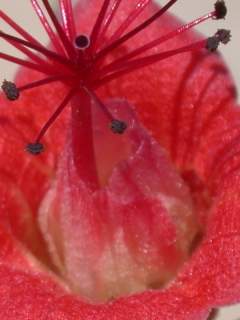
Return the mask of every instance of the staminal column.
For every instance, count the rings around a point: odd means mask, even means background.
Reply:
[[[99,187],[96,165],[94,149],[93,138],[92,119],[92,115],[91,108],[92,101],[88,94],[83,90],[79,90],[71,100],[72,113],[71,126],[73,158],[74,164],[78,172],[80,178],[87,184],[90,189],[95,190]]]

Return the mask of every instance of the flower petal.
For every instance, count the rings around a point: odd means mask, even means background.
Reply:
[[[207,232],[204,240],[188,265],[179,278],[179,283],[186,295],[198,297],[198,299],[203,305],[215,307],[240,301],[240,283],[239,281],[240,271],[239,267],[240,263],[240,243],[239,202],[239,188],[240,176],[239,171],[223,182],[221,193],[216,198],[212,207],[209,217]]]
[[[163,293],[146,293],[141,295],[118,300],[107,305],[93,305],[85,303],[74,297],[65,293],[62,289],[47,277],[40,273],[32,273],[7,266],[2,265],[0,268],[0,279],[1,277],[0,290],[1,295],[0,304],[0,314],[2,320],[46,319],[51,320],[61,319],[68,320],[82,319],[89,320],[94,318],[96,320],[108,319],[129,320],[146,319],[157,320],[170,320],[174,318],[176,320],[205,320],[209,311],[203,311],[197,307],[193,300],[180,295],[179,292]]]

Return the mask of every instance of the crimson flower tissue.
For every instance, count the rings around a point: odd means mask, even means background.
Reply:
[[[177,0],[167,1],[161,8],[151,0],[79,0],[75,8],[70,0],[59,0],[59,15],[54,11],[48,0],[29,0],[51,42],[47,48],[36,37],[16,23],[4,12],[0,10],[0,17],[14,32],[10,34],[0,31],[1,41],[5,41],[25,54],[26,60],[0,51],[0,58],[20,66],[14,81],[3,79],[0,100],[0,294],[0,318],[19,320],[32,319],[77,320],[206,320],[213,308],[240,301],[240,170],[240,113],[236,103],[236,90],[218,48],[228,43],[231,37],[230,31],[221,28],[221,21],[227,14],[226,4],[221,0],[211,4],[209,10],[205,15],[185,24],[168,13]],[[210,23],[214,18],[220,27],[206,39],[193,30],[199,23]]]

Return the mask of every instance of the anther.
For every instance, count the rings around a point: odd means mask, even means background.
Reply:
[[[119,134],[123,134],[127,128],[127,126],[125,122],[115,119],[111,121],[110,127],[113,133]]]
[[[215,4],[215,19],[224,19],[226,17],[227,13],[227,8],[225,3],[224,0],[218,0]]]
[[[218,37],[216,36],[212,36],[214,37],[209,37],[207,40],[206,45],[206,49],[210,51],[211,52],[213,52],[217,50],[220,43],[220,41]]]
[[[44,151],[44,147],[43,144],[42,144],[38,142],[34,143],[31,143],[27,144],[26,149],[26,151],[34,155],[37,155],[43,152]]]
[[[216,32],[215,36],[218,37],[219,41],[224,44],[227,44],[231,39],[231,31],[229,30],[224,29],[220,29]]]
[[[9,100],[13,101],[18,99],[20,94],[18,89],[14,83],[6,80],[4,80],[2,85],[1,87],[6,96]]]
[[[230,41],[231,37],[231,33],[230,30],[220,29],[215,33],[215,35],[214,36],[207,39],[206,45],[206,49],[207,49],[211,52],[212,52],[216,51],[220,43],[226,44]]]
[[[90,43],[90,40],[88,36],[83,34],[78,36],[75,39],[75,46],[79,49],[83,50],[89,47]]]

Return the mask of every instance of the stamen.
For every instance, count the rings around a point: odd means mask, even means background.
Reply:
[[[219,29],[216,34],[216,35],[219,39],[221,43],[226,44],[224,45],[228,44],[231,39],[231,31],[229,30],[223,29]]]
[[[115,41],[111,44],[103,49],[96,55],[95,60],[96,61],[103,57],[111,51],[112,51],[137,34],[146,28],[161,16],[178,0],[170,0],[167,4],[160,9],[152,16],[144,22],[131,31],[126,34],[122,37]]]
[[[225,4],[224,0],[218,0],[215,4],[215,9],[216,15],[215,13],[216,19],[224,19],[226,16],[227,12],[227,8]]]
[[[38,87],[48,84],[52,82],[60,81],[64,78],[60,76],[51,76],[53,77],[48,77],[41,80],[35,81],[33,82],[20,87],[18,87],[18,91],[20,92],[24,91]]]
[[[95,48],[98,37],[101,30],[102,25],[108,8],[110,4],[110,0],[104,0],[104,1],[99,14],[96,21],[94,26],[90,37],[91,41],[91,50],[93,51]]]
[[[0,11],[0,18],[1,18],[10,26],[26,40],[40,47],[40,46],[43,47],[43,45],[33,37],[21,27],[16,23],[8,16],[1,10]]]
[[[73,11],[72,2],[71,0],[59,0],[60,4],[61,12],[63,23],[64,28],[67,35],[71,42],[72,41],[73,41],[76,36],[76,28],[75,24]]]
[[[110,12],[106,18],[105,23],[104,21],[103,29],[101,33],[98,38],[98,40],[96,46],[97,48],[102,43],[104,38],[111,23],[115,15],[120,4],[122,0],[115,0],[112,5],[110,9]]]
[[[51,41],[57,52],[65,56],[65,53],[62,46],[60,41],[56,34],[54,32],[47,20],[43,12],[43,11],[36,0],[31,0],[32,5],[42,25],[46,31]]]
[[[0,32],[0,37],[4,38],[4,39],[19,43],[20,44],[30,48],[39,52],[43,54],[49,58],[62,64],[73,67],[73,64],[67,59],[59,55],[58,54],[43,47],[40,47],[32,43],[22,39],[18,38],[14,36],[9,35],[1,31]]]
[[[66,96],[60,105],[51,116],[46,123],[42,128],[36,139],[34,143],[28,145],[39,145],[40,141],[43,137],[47,131],[57,118],[58,117],[74,95],[77,90],[77,88],[72,88]]]
[[[17,100],[19,97],[19,91],[16,85],[15,84],[15,83],[5,80],[4,80],[2,85],[1,87],[7,98],[12,101]]]
[[[69,40],[66,35],[54,12],[51,7],[48,0],[42,0],[43,3],[51,19],[62,42],[69,56],[69,57],[74,58],[75,56],[75,52],[74,48]]]
[[[218,38],[216,36],[212,36],[214,37],[211,37],[207,39],[206,48],[207,49],[211,52],[213,52],[217,50],[220,42]]]
[[[124,133],[127,128],[127,124],[123,121],[115,119],[111,113],[104,104],[95,93],[91,90],[85,87],[86,88],[83,88],[88,94],[95,102],[101,109],[111,121],[109,126],[114,133],[120,134]]]
[[[36,71],[50,75],[54,74],[53,73],[50,69],[45,67],[44,65],[41,65],[15,57],[4,53],[0,52],[0,59],[6,60],[19,65],[23,66],[27,68],[32,69]]]
[[[211,52],[212,52],[216,51],[220,43],[226,44],[230,41],[231,37],[231,34],[229,30],[221,29],[219,29],[213,37],[208,38],[206,44],[206,48]]]
[[[164,52],[137,59],[124,63],[120,68],[116,68],[115,72],[106,75],[100,72],[99,77],[100,79],[93,84],[95,88],[99,88],[98,87],[124,75],[155,63],[168,58],[175,55],[187,52],[196,51],[203,49],[207,49],[211,51],[216,50],[222,40],[216,33],[214,36],[205,40],[202,40],[186,46],[177,49]],[[101,80],[100,75],[104,76]]]
[[[28,145],[27,143],[26,150],[26,151],[34,155],[38,155],[44,151],[44,147],[43,144],[39,143],[29,143]]]
[[[109,39],[108,43],[115,41],[122,36],[122,35],[127,29],[142,12],[147,6],[150,2],[150,0],[139,0],[135,7],[125,20],[114,33],[110,39]]]
[[[35,54],[30,50],[25,47],[24,46],[17,43],[11,42],[13,41],[8,41],[9,43],[21,52],[25,54],[27,57],[36,62],[39,64],[43,64],[46,66],[44,67],[49,67],[49,65],[46,61],[41,58],[36,54]]]
[[[1,10],[0,11],[0,18],[2,19],[18,33],[26,40],[30,43],[34,44],[38,47],[44,48],[44,46],[37,40],[32,36],[16,23],[7,15]],[[45,61],[35,54],[23,46],[18,43],[5,39],[6,40],[10,43],[16,48],[27,55],[28,57],[44,66],[46,70],[47,66],[50,67]],[[58,71],[59,69],[59,64],[58,66]]]
[[[192,21],[182,26],[181,26],[175,30],[168,33],[168,34],[164,35],[157,39],[150,42],[149,43],[138,48],[118,59],[114,61],[108,65],[103,68],[102,70],[106,71],[110,71],[115,68],[121,66],[122,63],[135,57],[157,46],[185,32],[186,32],[197,25],[204,22],[209,19],[215,16],[215,11],[214,11]]]
[[[75,46],[79,49],[83,50],[89,47],[90,43],[90,40],[88,36],[83,34],[78,36],[75,39]]]

